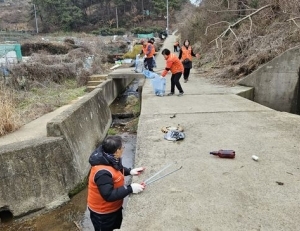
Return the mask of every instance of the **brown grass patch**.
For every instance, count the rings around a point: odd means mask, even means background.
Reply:
[[[17,129],[20,127],[20,117],[16,109],[15,104],[15,95],[13,90],[9,89],[6,88],[1,85],[0,86],[0,136],[4,135]]]

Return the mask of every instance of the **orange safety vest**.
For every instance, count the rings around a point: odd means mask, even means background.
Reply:
[[[105,170],[109,171],[112,175],[113,185],[114,183],[114,189],[117,188],[124,186],[124,175],[119,171],[110,166],[102,165],[95,165],[97,166],[92,166],[89,177],[88,188],[88,194],[87,203],[89,208],[93,211],[100,214],[104,214],[111,213],[116,211],[121,207],[123,203],[123,199],[111,202],[105,201],[106,200],[102,197],[94,180],[96,173],[101,170]]]
[[[144,47],[144,45],[142,49],[144,54],[147,55],[147,58],[150,58],[154,56],[155,52],[155,48],[153,44],[149,43]],[[151,46],[151,50],[149,54],[145,54],[148,52],[148,47]]]
[[[190,59],[188,60],[192,61],[192,47],[190,46],[189,45],[187,49],[185,46],[182,46],[181,50],[182,50],[181,62],[182,61],[186,60],[184,59]]]
[[[166,68],[163,72],[162,74],[163,78],[168,72],[166,69],[170,69],[171,73],[174,74],[179,72],[183,72],[184,70],[183,64],[182,63],[176,55],[172,53],[173,54],[171,54],[167,57],[166,64]]]

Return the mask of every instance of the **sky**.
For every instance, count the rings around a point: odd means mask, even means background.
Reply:
[[[199,5],[199,3],[203,0],[190,0],[191,3],[197,6]]]

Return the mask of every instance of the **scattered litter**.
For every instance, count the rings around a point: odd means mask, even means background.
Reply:
[[[120,64],[117,64],[112,67],[109,69],[113,70],[121,66]]]
[[[252,159],[256,161],[260,160],[259,159],[259,157],[255,155],[252,155]]]
[[[167,140],[172,141],[176,141],[181,140],[185,138],[185,134],[184,133],[177,130],[171,130],[167,132],[164,137]]]
[[[277,181],[275,182],[279,185],[284,185],[284,183],[282,182]]]
[[[176,114],[174,114],[174,115],[169,118],[175,118],[176,116]]]
[[[224,150],[222,149],[218,151],[211,151],[210,154],[212,155],[219,156],[221,158],[233,158],[231,159],[235,158],[235,151],[233,150]]]
[[[183,127],[179,124],[176,126],[165,126],[161,128],[161,131],[165,133],[167,133],[169,131],[176,130],[182,132],[184,131]]]
[[[285,172],[288,174],[293,175],[293,174],[289,172]]]

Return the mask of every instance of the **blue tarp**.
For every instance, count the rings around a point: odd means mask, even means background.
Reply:
[[[155,36],[153,35],[155,34],[151,33],[149,34],[137,34],[138,38],[149,38],[149,39]]]
[[[0,58],[5,56],[8,52],[13,51],[17,52],[16,53],[16,57],[18,61],[22,61],[21,46],[20,44],[0,44]]]

